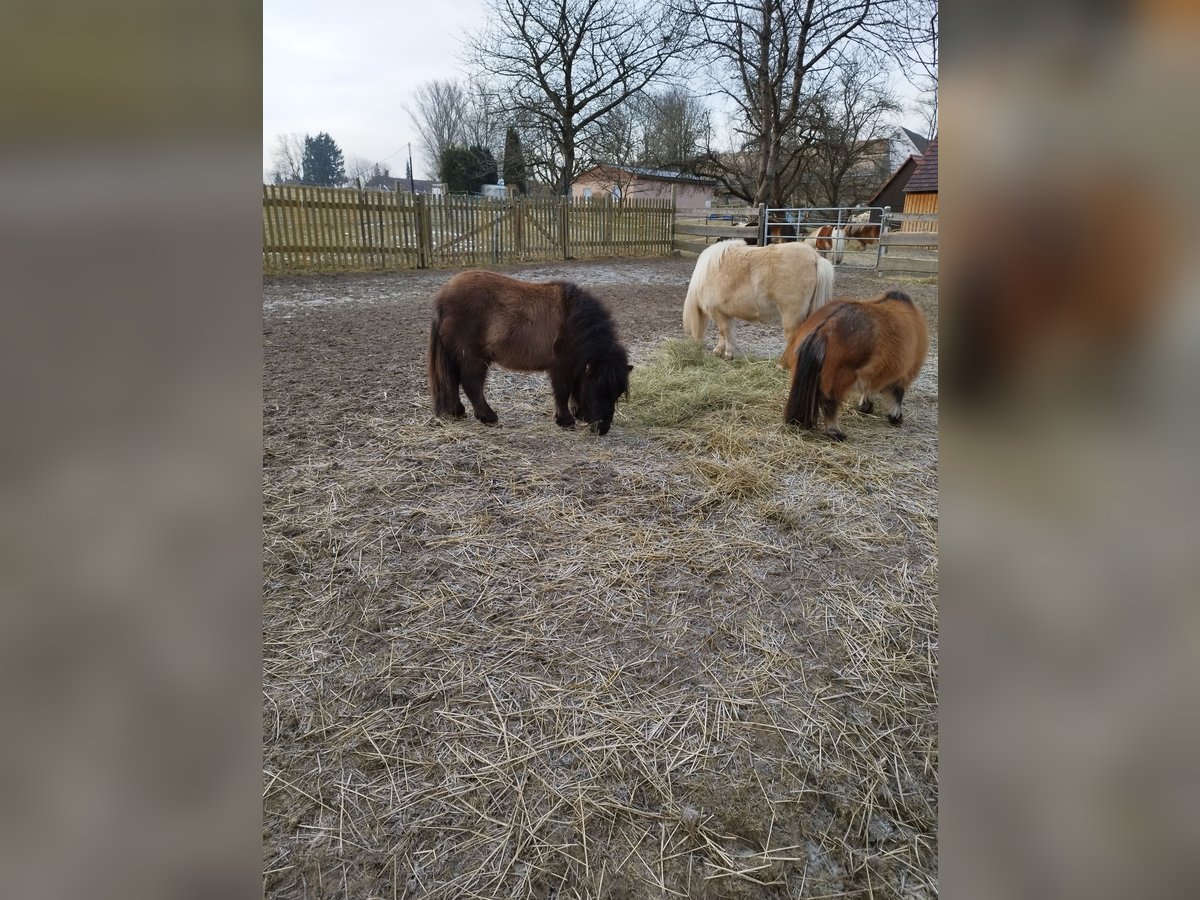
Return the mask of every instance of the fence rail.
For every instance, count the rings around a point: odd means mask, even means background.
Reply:
[[[937,275],[939,262],[938,215],[934,214],[895,213],[889,217],[897,229],[884,234],[881,239],[881,253],[878,266],[878,272],[919,275]]]
[[[434,197],[402,193],[346,189],[265,185],[263,196],[263,271],[395,269],[467,266],[557,259],[670,254],[675,212],[669,200],[605,200],[576,203],[564,198],[493,198],[454,196]]]
[[[842,265],[846,267],[873,269],[881,273],[936,275],[938,271],[938,214],[894,213],[885,208],[871,208],[874,221],[883,221],[883,232],[878,243],[870,241],[863,247],[853,240],[847,242]],[[715,241],[733,238],[759,237],[759,230],[735,227],[733,223],[754,219],[761,221],[766,212],[787,212],[807,226],[826,224],[847,225],[851,215],[860,214],[867,208],[816,208],[777,210],[746,206],[708,209],[680,209],[676,211],[672,246],[675,252],[698,254]]]

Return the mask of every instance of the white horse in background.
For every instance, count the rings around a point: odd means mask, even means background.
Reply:
[[[750,246],[740,241],[723,241],[707,247],[698,258],[690,282],[683,310],[684,332],[694,340],[703,342],[709,317],[716,322],[719,338],[713,353],[728,359],[735,355],[734,332],[736,321],[782,321],[786,341],[790,342],[795,331],[808,316],[832,299],[835,274],[834,266],[806,243],[797,241],[763,246]]]

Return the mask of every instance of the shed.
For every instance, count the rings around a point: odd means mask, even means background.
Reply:
[[[905,198],[903,212],[907,214],[938,214],[938,139],[936,135],[921,158],[903,190]],[[905,222],[902,231],[937,231],[937,221],[930,222]]]
[[[921,157],[917,155],[910,155],[893,173],[866,205],[870,207],[890,207],[892,211],[898,212],[903,210],[905,199],[904,189],[915,171]],[[878,223],[880,216],[879,212],[873,210],[871,221]]]
[[[669,199],[674,195],[676,208],[701,208],[711,205],[715,181],[674,171],[638,167],[601,164],[593,167],[580,175],[572,184],[572,198],[577,201],[608,196],[617,199],[628,197],[643,199]]]

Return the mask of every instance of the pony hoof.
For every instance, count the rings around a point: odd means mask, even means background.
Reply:
[[[869,414],[873,412],[874,404],[872,400],[866,399],[864,398],[860,403],[857,408],[860,413]]]
[[[826,431],[827,434],[832,440],[840,442],[847,440],[844,432],[840,430],[835,431]]]
[[[556,416],[555,421],[558,426],[567,429],[573,429],[576,421],[574,417],[568,415],[564,416]]]
[[[903,420],[903,413],[898,413],[896,414],[889,414],[887,417],[888,422],[893,426],[898,426],[902,424]]]
[[[481,414],[479,413],[476,414],[476,418],[485,425],[494,425],[498,423],[498,415],[492,411]]]

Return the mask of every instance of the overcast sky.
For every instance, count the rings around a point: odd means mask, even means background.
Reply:
[[[271,152],[279,133],[330,134],[348,159],[353,155],[387,165],[394,176],[404,176],[409,141],[413,144],[414,176],[429,178],[417,147],[417,135],[404,106],[411,105],[414,88],[423,80],[465,77],[459,58],[465,47],[465,35],[483,22],[486,0],[346,0],[332,3],[313,0],[263,0],[263,174],[272,167]],[[897,76],[891,85],[906,101],[915,95],[912,88]],[[912,128],[921,129],[919,115],[905,115],[900,121]]]
[[[482,20],[484,0],[346,0],[334,3],[311,0],[263,0],[263,172],[271,168],[271,153],[277,134],[328,132],[346,155],[384,162],[395,175],[404,175],[408,142],[413,142],[414,176],[428,178],[416,147],[417,136],[403,105],[410,104],[413,90],[419,82],[435,78],[457,78],[463,75],[457,56],[464,45],[463,34]]]

